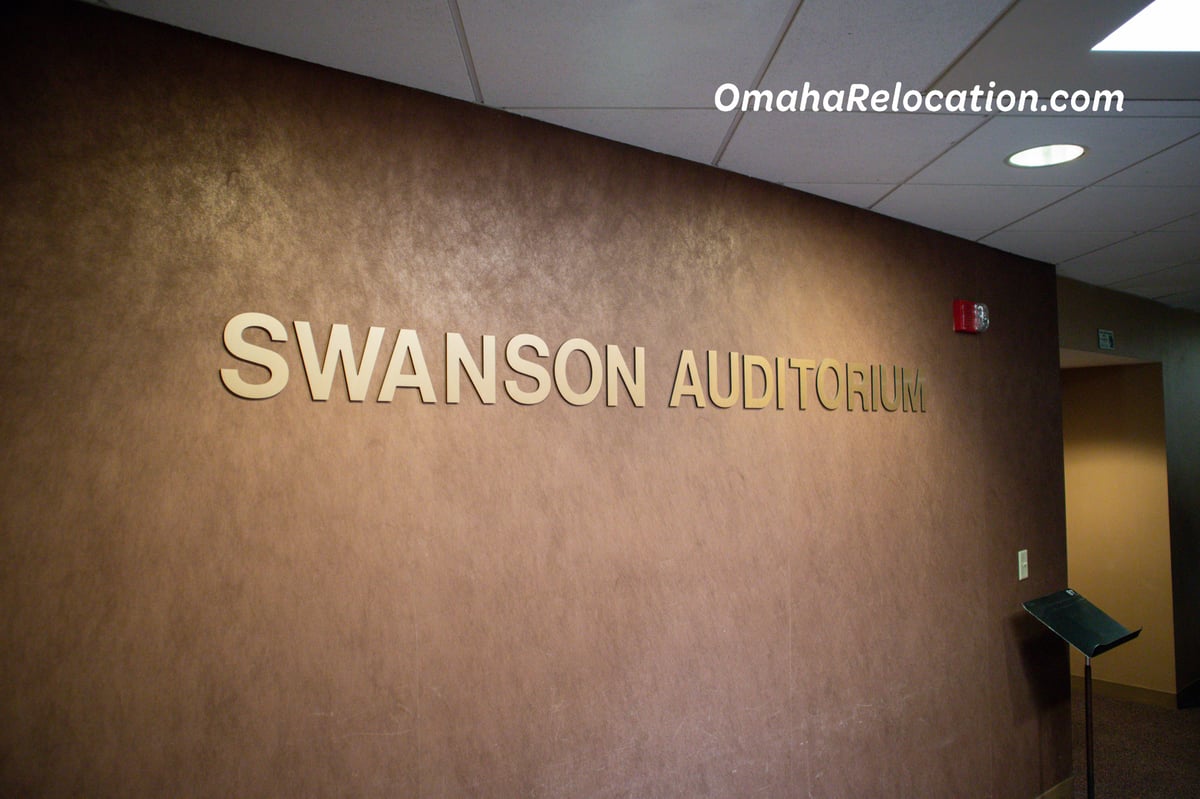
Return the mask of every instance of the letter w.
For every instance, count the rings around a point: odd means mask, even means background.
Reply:
[[[359,402],[364,401],[383,336],[384,328],[372,326],[369,330],[364,350],[361,370],[355,359],[348,325],[342,324],[333,324],[323,363],[318,363],[318,356],[310,324],[305,321],[295,321],[294,326],[312,399],[316,401],[328,400],[334,376],[340,358],[350,401]]]

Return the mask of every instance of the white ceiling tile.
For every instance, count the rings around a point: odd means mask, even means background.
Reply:
[[[819,183],[787,183],[787,187],[865,209],[870,207],[894,188],[894,184],[841,184]]]
[[[914,177],[916,183],[936,183],[1086,186],[1200,132],[1200,119],[1186,118],[1093,117],[1057,116],[1018,117],[1005,116],[993,118],[955,147]],[[1052,167],[1029,169],[1011,167],[1004,161],[1009,155],[1026,148],[1050,143],[1076,143],[1088,148],[1085,156],[1075,161]]]
[[[1100,185],[1135,186],[1200,186],[1200,134],[1130,167],[1103,181]]]
[[[1103,88],[1122,89],[1128,99],[1191,100],[1200,97],[1200,53],[1091,53],[1090,48],[1147,5],[1147,0],[1024,0],[1016,3],[993,28],[940,79],[938,88],[959,88],[995,80],[1000,88],[1034,89],[1048,95],[1050,91]]]
[[[1189,263],[1148,273],[1110,285],[1116,290],[1156,299],[1187,292],[1200,283],[1200,263]]]
[[[917,185],[910,183],[899,187],[873,208],[877,212],[943,231],[981,231],[980,235],[985,235],[1037,210],[1075,190],[1069,187],[1016,186]]]
[[[1033,215],[1012,225],[1009,229],[1019,231],[1070,231],[1083,232],[1101,230],[1135,233],[1152,229],[1200,209],[1200,186],[1191,188],[1171,187],[1093,187],[1084,189]]]
[[[1011,0],[977,0],[967,3],[956,0],[928,0],[917,5],[908,0],[882,0],[848,3],[843,0],[806,0],[765,75],[762,87],[774,89],[801,88],[806,80],[817,90],[848,89],[851,82],[862,82],[873,88],[892,88],[898,80],[907,88],[922,90],[967,49],[980,32],[1005,10]]]
[[[591,0],[585,3],[569,3],[558,0],[528,0],[504,2],[458,0],[485,103],[507,107],[627,107],[712,108],[715,88],[728,81],[745,87],[753,81],[792,11],[792,0],[748,0],[736,3],[699,3],[694,0],[666,0],[632,3],[627,0]]]
[[[704,163],[710,163],[724,138],[731,120],[729,115],[713,109],[551,109],[525,109],[522,114],[558,125],[662,153]]]
[[[235,3],[211,3],[188,0],[105,0],[101,5],[253,47],[358,74],[461,99],[473,100],[473,92],[449,9],[444,0],[406,0],[402,3],[373,0],[356,3],[352,11],[324,0],[245,0]]]
[[[1132,237],[1091,253],[1066,261],[1058,266],[1059,274],[1106,286],[1127,281],[1159,270],[1193,261],[1200,252],[1200,231],[1174,232],[1163,232],[1155,231]]]
[[[760,111],[746,113],[719,166],[774,182],[797,183],[897,183],[903,181],[979,124],[981,118],[965,115],[842,113],[785,113]]]
[[[983,238],[982,243],[1003,250],[1048,263],[1056,264],[1107,246],[1128,237],[1128,233],[1114,232],[1088,232],[1000,231]]]

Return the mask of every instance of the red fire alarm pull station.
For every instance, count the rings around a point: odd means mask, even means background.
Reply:
[[[989,310],[986,304],[963,300],[955,300],[953,305],[954,315],[954,331],[977,334],[985,332],[990,326]]]

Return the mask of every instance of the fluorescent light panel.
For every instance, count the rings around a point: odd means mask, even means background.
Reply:
[[[1200,52],[1200,0],[1155,0],[1091,49],[1092,51],[1111,52]]]

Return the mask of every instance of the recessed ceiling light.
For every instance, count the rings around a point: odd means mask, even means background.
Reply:
[[[1145,52],[1200,52],[1200,4],[1193,0],[1155,0],[1093,47],[1092,51]]]
[[[1026,149],[1009,156],[1006,161],[1009,165],[1019,167],[1042,167],[1060,164],[1075,160],[1084,154],[1086,148],[1075,144],[1050,144]]]

